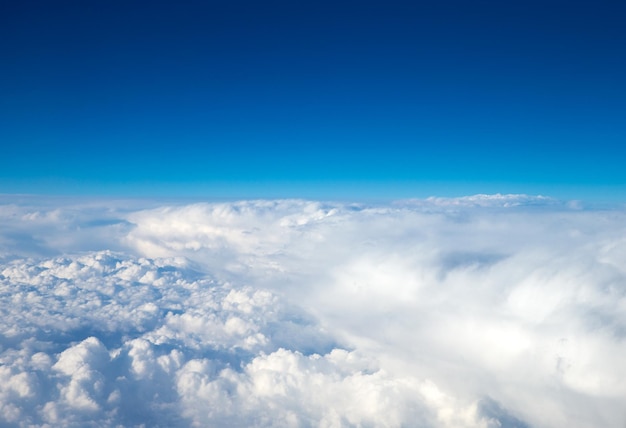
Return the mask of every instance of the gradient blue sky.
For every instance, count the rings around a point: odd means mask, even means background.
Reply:
[[[76,1],[3,1],[0,7],[0,140],[1,144],[0,193],[110,194],[215,197],[401,197],[503,192],[541,193],[565,197],[626,199],[626,2],[521,1],[314,1]]]

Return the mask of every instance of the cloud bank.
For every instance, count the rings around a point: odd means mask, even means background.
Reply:
[[[542,197],[519,195],[479,195],[454,199],[434,198],[373,205],[290,200],[184,204],[164,204],[135,201],[81,201],[4,197],[0,206],[0,399],[0,426],[280,426],[555,427],[624,426],[626,385],[626,213],[621,209],[595,210]]]

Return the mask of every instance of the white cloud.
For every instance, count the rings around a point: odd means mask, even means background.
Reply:
[[[552,427],[623,426],[626,365],[626,214],[621,210],[591,210],[546,198],[521,195],[478,195],[472,197],[399,202],[388,205],[339,204],[294,200],[158,206],[124,202],[10,201],[0,207],[0,308],[4,321],[0,326],[0,424],[11,426],[136,426],[305,426]]]

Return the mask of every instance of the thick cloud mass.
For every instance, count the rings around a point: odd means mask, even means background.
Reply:
[[[0,212],[0,426],[256,426],[581,427],[623,427],[626,420],[626,214],[622,209],[595,210],[546,198],[512,195],[480,195],[465,198],[413,200],[381,205],[326,203],[294,200],[160,205],[125,201],[80,202],[3,197]]]

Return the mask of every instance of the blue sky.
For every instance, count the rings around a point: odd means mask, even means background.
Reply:
[[[615,2],[463,2],[310,2],[192,1],[188,2],[44,1],[40,2],[4,2],[0,15],[0,92],[0,139],[3,153],[0,192],[189,196],[206,197],[387,197],[400,197],[505,192],[539,193],[568,197],[622,199],[626,198],[626,119],[626,5]]]

